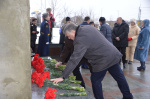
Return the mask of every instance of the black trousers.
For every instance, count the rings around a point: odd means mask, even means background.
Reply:
[[[123,56],[122,57],[122,61],[124,65],[126,62],[126,47],[117,47],[117,48],[121,53]],[[121,61],[120,60],[120,62],[121,62]]]
[[[31,40],[31,46],[33,53],[35,53],[36,43],[35,45],[36,40]]]
[[[73,71],[73,75],[76,76],[76,80],[82,81],[81,86],[85,87],[85,83],[83,79],[80,71],[80,67],[82,63],[84,63],[88,64],[88,65],[90,69],[90,73],[91,71],[91,65],[89,64],[87,59],[86,58],[82,58],[82,59]]]
[[[49,43],[51,43],[52,37],[52,28],[50,28],[50,32],[49,39]]]

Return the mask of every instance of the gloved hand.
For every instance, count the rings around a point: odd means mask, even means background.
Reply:
[[[131,41],[132,39],[133,38],[128,38],[128,41]]]
[[[46,44],[49,44],[49,42],[46,42]]]

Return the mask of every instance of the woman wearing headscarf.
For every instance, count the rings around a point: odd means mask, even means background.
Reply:
[[[129,28],[128,41],[128,47],[126,49],[126,59],[128,63],[128,64],[132,64],[134,56],[135,48],[136,48],[137,40],[140,30],[140,29],[136,24],[136,20],[135,19],[131,19],[130,23],[131,23]]]
[[[140,70],[145,70],[146,66],[145,67],[145,62],[147,59],[149,49],[150,41],[150,31],[149,20],[148,19],[144,19],[146,20],[142,21],[142,28],[138,38],[137,44],[134,57],[135,59],[140,61],[141,65],[140,67],[137,67],[137,70],[142,71]]]

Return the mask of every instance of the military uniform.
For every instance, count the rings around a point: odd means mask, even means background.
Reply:
[[[41,57],[45,56],[49,56],[49,44],[45,44],[48,43],[49,43],[49,37],[50,33],[48,21],[44,19],[42,23],[41,22],[40,30],[41,28],[40,33],[39,42],[38,49],[38,53]]]
[[[36,45],[35,44],[38,32],[37,30],[37,26],[35,24],[31,23],[30,26],[31,38],[31,47],[34,53],[35,53],[35,49]],[[32,33],[32,31],[36,31],[36,33]]]

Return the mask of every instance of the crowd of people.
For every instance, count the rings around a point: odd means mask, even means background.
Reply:
[[[149,20],[145,19],[142,23],[141,27],[138,27],[135,19],[131,19],[129,25],[120,17],[118,17],[113,29],[106,23],[105,17],[100,17],[99,19],[100,25],[99,29],[95,25],[93,21],[90,21],[90,17],[86,16],[82,24],[78,25],[71,22],[71,18],[66,16],[66,24],[62,27],[60,35],[60,44],[62,44],[61,53],[59,62],[54,65],[58,68],[62,63],[67,63],[66,67],[62,73],[62,77],[50,80],[57,83],[62,81],[69,76],[72,72],[76,77],[76,79],[82,81],[81,86],[86,87],[80,71],[80,65],[83,68],[89,69],[91,73],[91,79],[93,91],[94,95],[96,99],[104,99],[102,91],[102,85],[101,83],[107,71],[110,73],[117,82],[119,88],[123,95],[123,99],[134,99],[130,91],[128,84],[120,67],[122,61],[124,69],[126,68],[126,64],[132,64],[133,59],[140,60],[141,66],[136,69],[140,71],[146,69],[145,62],[147,59],[149,49],[150,39],[150,33]],[[38,53],[41,57],[49,55],[49,44],[51,43],[51,39],[53,24],[55,20],[54,16],[51,14],[51,10],[52,9],[48,8],[46,13],[43,14],[43,21],[40,27],[40,33],[38,49]],[[38,32],[36,29],[36,19],[33,19],[31,26],[31,47],[34,52],[35,46],[36,35]]]

